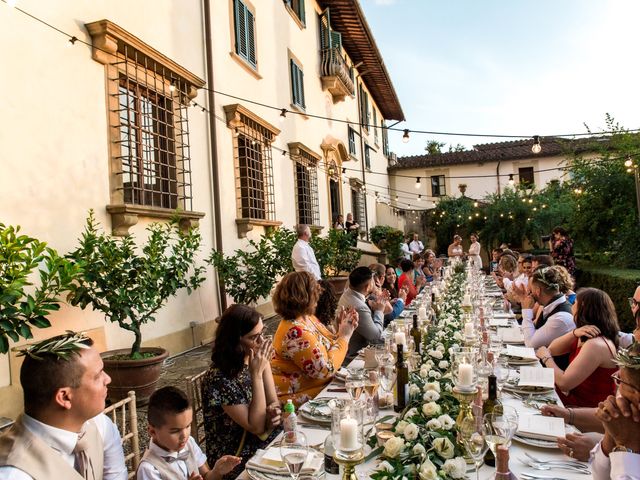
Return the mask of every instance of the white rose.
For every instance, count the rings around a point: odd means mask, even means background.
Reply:
[[[442,427],[446,430],[450,430],[455,424],[455,420],[454,420],[447,414],[445,414],[438,417],[438,421],[442,424]]]
[[[454,332],[453,337],[454,339],[460,341],[464,339],[463,334],[458,331],[459,332]]]
[[[426,392],[430,390],[437,391],[435,392],[440,392],[441,390],[440,383],[438,382],[429,382],[424,385],[423,390]]]
[[[441,373],[434,370],[430,370],[429,373],[429,377],[437,379],[440,379],[442,375]]]
[[[427,360],[422,366],[428,370],[432,368],[434,364],[435,363],[431,360]]]
[[[384,447],[383,455],[388,458],[396,458],[404,449],[404,439],[395,436],[390,438],[385,442]]]
[[[420,456],[426,453],[426,449],[425,448],[422,444],[418,443],[417,443],[413,446],[412,451],[413,455]]]
[[[421,465],[419,472],[419,476],[420,480],[435,480],[439,478],[437,474],[437,470],[434,464],[428,459]]]
[[[439,350],[433,350],[429,352],[429,354],[430,356],[439,360],[443,358],[443,352],[442,352]]]
[[[433,446],[438,455],[445,459],[453,458],[455,449],[453,444],[448,438],[444,437],[440,437],[433,441]]]
[[[429,420],[426,425],[426,427],[430,430],[438,430],[442,428],[442,426],[441,422],[437,419],[434,418],[434,419]]]
[[[411,384],[409,388],[409,396],[412,397],[418,395],[420,392],[420,388],[418,385],[412,384]]]
[[[445,360],[443,360],[439,362],[438,367],[441,369],[447,369],[449,366],[449,362]]]
[[[428,402],[423,405],[422,410],[423,410],[423,414],[428,417],[434,417],[440,415],[441,411],[441,409],[439,405],[438,405],[434,402]]]
[[[418,427],[416,424],[410,423],[411,424],[407,425],[403,432],[404,437],[409,441],[413,441],[413,440],[417,439],[419,431]]]
[[[411,408],[405,413],[404,418],[406,419],[414,416],[418,414],[418,412],[416,408]]]
[[[445,346],[441,343],[436,346],[436,350],[441,351],[439,352],[444,353],[446,351]]]
[[[422,366],[419,372],[420,377],[423,378],[427,378],[428,376],[429,369]]]
[[[404,430],[408,424],[408,422],[402,420],[396,425],[395,430],[395,432],[401,434],[405,431]]]
[[[443,471],[449,476],[454,479],[460,479],[465,477],[466,471],[466,460],[462,457],[457,457],[452,459],[446,460],[442,468]]]
[[[380,471],[392,472],[394,471],[393,467],[390,463],[385,460],[386,461],[382,461],[378,466],[377,470]]]
[[[439,393],[433,390],[428,390],[430,391],[425,392],[423,396],[423,400],[427,402],[433,402],[437,401],[440,397]]]

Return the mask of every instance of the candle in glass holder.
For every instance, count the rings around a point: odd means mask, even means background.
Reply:
[[[394,334],[395,344],[397,345],[401,345],[406,346],[406,337],[404,332],[397,332]]]
[[[420,306],[418,310],[418,315],[421,320],[423,320],[427,318],[427,311],[425,306]]]
[[[473,381],[473,365],[464,363],[459,365],[458,370],[458,380],[459,386],[468,387],[472,385]]]
[[[467,305],[471,305],[471,298],[469,294],[465,294],[463,297],[462,305],[469,306]]]
[[[464,325],[464,333],[465,337],[469,338],[474,336],[474,323],[472,322],[466,322]]]
[[[355,450],[359,447],[358,442],[358,424],[356,420],[348,417],[340,420],[340,450]]]

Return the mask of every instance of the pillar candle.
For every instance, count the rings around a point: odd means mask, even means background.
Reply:
[[[464,325],[464,333],[465,337],[473,337],[474,335],[474,326],[473,322],[466,322]]]
[[[358,442],[358,437],[357,433],[358,425],[356,420],[348,417],[340,420],[340,449],[345,450],[355,450],[359,447]]]
[[[458,381],[460,386],[470,386],[473,382],[473,365],[464,363],[466,364],[460,364],[458,370]]]
[[[469,294],[465,294],[463,298],[462,305],[471,305],[471,299]]]
[[[420,319],[425,319],[427,316],[427,312],[426,307],[422,306],[418,308],[418,315]]]

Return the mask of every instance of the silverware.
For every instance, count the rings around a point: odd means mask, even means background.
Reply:
[[[312,429],[327,430],[331,429],[331,425],[326,425],[311,423],[303,423],[297,422],[300,427]]]
[[[542,463],[530,461],[526,461],[522,459],[519,460],[526,465],[537,470],[546,471],[554,469],[561,469],[571,471],[577,473],[589,475],[591,473],[589,469],[583,466],[574,465],[558,462],[552,464],[550,463]]]
[[[577,460],[568,460],[570,459],[562,460],[544,460],[534,456],[529,453],[525,451],[524,453],[527,457],[535,462],[540,463],[559,463],[570,464],[581,467],[588,468],[588,464],[581,462]]]
[[[533,474],[529,474],[525,472],[523,472],[519,474],[523,478],[527,480],[568,480],[568,479],[561,477],[546,476],[542,475]]]

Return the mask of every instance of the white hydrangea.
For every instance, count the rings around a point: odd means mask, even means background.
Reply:
[[[404,437],[409,441],[412,441],[418,438],[419,429],[417,425],[412,423],[409,423],[405,428],[403,432]]]
[[[460,479],[465,477],[466,471],[466,460],[462,457],[456,457],[452,459],[446,460],[442,468],[443,472],[449,476],[454,479]]]
[[[445,414],[438,417],[438,421],[441,423],[442,427],[446,430],[450,430],[455,424],[455,420],[451,418],[448,414]]]

